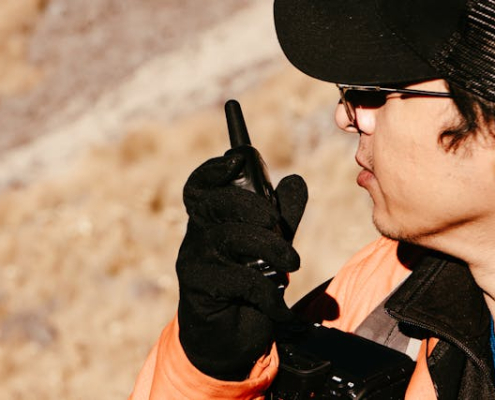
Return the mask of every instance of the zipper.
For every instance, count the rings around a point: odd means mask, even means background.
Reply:
[[[452,343],[462,350],[480,369],[482,371],[485,378],[492,385],[492,379],[490,370],[486,366],[484,362],[478,357],[474,353],[474,352],[450,334],[443,332],[427,324],[411,319],[402,316],[397,313],[390,310],[386,309],[387,314],[388,314],[395,319],[400,322],[416,327],[423,329],[430,332],[439,339],[443,339],[448,342]]]

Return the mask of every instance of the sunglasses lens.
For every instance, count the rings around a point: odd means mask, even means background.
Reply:
[[[345,96],[346,101],[353,109],[360,108],[378,108],[384,105],[386,101],[386,92],[380,91],[371,91],[351,90],[347,90]]]
[[[339,85],[338,83],[341,99],[350,122],[357,127],[356,109],[376,109],[384,106],[387,100],[387,95],[395,93],[400,93],[400,99],[405,99],[411,97],[423,96],[434,97],[453,97],[449,92],[434,92],[418,90],[412,90],[399,87],[395,88],[387,88],[368,86]]]

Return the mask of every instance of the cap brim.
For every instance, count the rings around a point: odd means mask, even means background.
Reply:
[[[439,74],[394,33],[386,25],[376,9],[375,0],[274,0],[274,14],[276,30],[281,47],[289,61],[297,68],[306,74],[323,81],[368,85],[405,83],[437,78]]]

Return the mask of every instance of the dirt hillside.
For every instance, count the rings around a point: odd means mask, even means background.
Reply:
[[[138,370],[164,325],[175,313],[178,295],[174,261],[185,229],[186,217],[181,198],[182,187],[191,170],[208,158],[222,154],[228,145],[222,105],[229,97],[241,101],[253,142],[263,155],[275,184],[285,174],[298,173],[308,181],[310,202],[295,242],[304,264],[294,276],[286,298],[290,304],[309,289],[336,272],[349,255],[376,236],[370,222],[368,196],[354,184],[357,170],[353,160],[356,139],[338,132],[332,123],[336,94],[333,87],[302,75],[286,62],[277,44],[271,18],[271,2],[264,0],[223,0],[207,7],[193,0],[70,0],[3,0],[0,5],[0,224],[0,400],[110,400],[125,399],[131,390]]]

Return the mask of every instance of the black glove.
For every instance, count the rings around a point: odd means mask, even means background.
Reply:
[[[201,371],[215,378],[225,380],[244,380],[256,362],[269,348],[273,340],[275,324],[291,321],[294,316],[283,300],[283,294],[274,283],[257,270],[245,265],[247,259],[254,260],[261,259],[267,262],[276,270],[284,273],[293,272],[299,268],[300,261],[297,253],[290,244],[303,213],[307,200],[307,188],[302,178],[295,175],[284,178],[275,191],[279,206],[277,210],[269,200],[255,193],[241,189],[230,184],[238,175],[245,161],[241,155],[231,155],[209,160],[192,173],[184,188],[184,201],[189,217],[187,232],[179,252],[177,267],[180,289],[180,298],[178,314],[180,331],[179,336],[182,345],[190,361]],[[284,237],[276,232],[276,225],[284,225]]]

